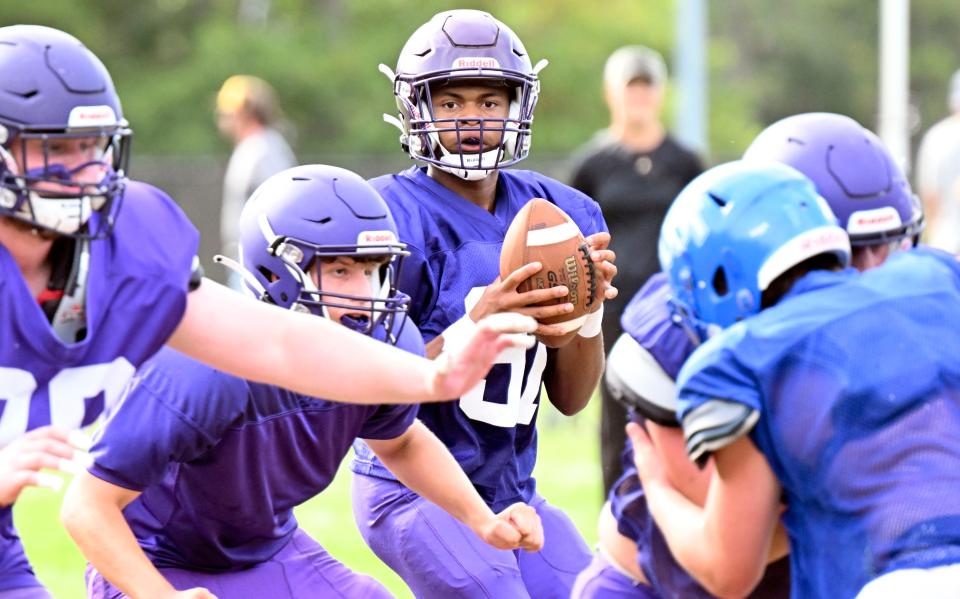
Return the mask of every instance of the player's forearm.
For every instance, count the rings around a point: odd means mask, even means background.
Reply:
[[[562,413],[569,416],[578,413],[586,406],[596,389],[603,371],[604,361],[602,334],[589,338],[577,336],[565,346],[554,350],[548,350],[548,365],[544,373],[544,382],[550,402]]]
[[[114,501],[105,499],[102,493],[95,492],[94,487],[107,485],[87,472],[76,477],[65,496],[61,511],[61,518],[67,530],[88,561],[102,576],[132,599],[164,597],[175,593],[175,589],[156,569],[139,546],[136,539],[122,515],[122,508]]]
[[[422,497],[435,504],[474,530],[479,531],[480,525],[494,517],[493,512],[483,501],[462,469],[441,441],[420,422],[416,421],[405,434],[402,443],[392,444],[387,451],[384,443],[369,443],[384,465],[406,486]]]
[[[727,580],[726,575],[731,574],[734,567],[723,563],[723,553],[708,537],[705,511],[675,489],[661,484],[646,484],[644,488],[648,506],[653,517],[664,536],[671,552],[679,564],[713,594],[719,597],[738,596],[740,589],[737,580]]]
[[[187,314],[169,342],[175,349],[226,372],[251,380],[279,386],[310,396],[354,403],[417,403],[435,398],[428,386],[434,366],[431,362],[348,330],[324,318],[282,310],[250,299],[205,279],[203,284],[189,295]],[[376,365],[376,376],[369,376],[371,363]]]

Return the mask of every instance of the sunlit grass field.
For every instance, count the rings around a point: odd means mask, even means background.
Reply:
[[[595,398],[584,412],[572,418],[560,416],[546,400],[539,418],[539,457],[535,475],[540,493],[552,503],[564,509],[573,519],[591,547],[596,541],[595,523],[601,502],[599,455],[597,433],[598,405],[599,397]],[[42,489],[27,489],[15,507],[15,520],[37,574],[57,599],[76,599],[84,597],[83,572],[85,562],[59,523],[58,512],[62,494]],[[296,513],[302,527],[317,539],[331,554],[354,570],[369,574],[381,581],[399,598],[412,598],[411,594],[402,581],[370,552],[360,537],[352,516],[350,498],[350,473],[347,467],[348,455],[335,482],[322,494],[298,508]]]

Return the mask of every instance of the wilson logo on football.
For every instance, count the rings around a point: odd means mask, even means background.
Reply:
[[[380,245],[397,243],[397,239],[395,235],[392,231],[384,230],[386,231],[362,231],[358,236],[357,245]]]
[[[72,109],[68,119],[68,127],[92,127],[110,125],[116,124],[117,120],[116,115],[110,106],[103,105],[101,106],[79,106]]]
[[[471,68],[492,69],[496,69],[500,68],[499,62],[495,58],[489,57],[462,57],[456,59],[453,63],[452,68],[457,69]]]

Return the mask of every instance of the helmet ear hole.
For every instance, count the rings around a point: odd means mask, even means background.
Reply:
[[[714,273],[712,284],[715,291],[718,296],[725,296],[729,290],[726,273],[723,266],[718,266]]]

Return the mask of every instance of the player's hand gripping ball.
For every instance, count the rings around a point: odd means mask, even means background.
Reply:
[[[561,332],[557,335],[538,335],[538,339],[549,347],[560,347],[573,340],[588,315],[600,309],[603,298],[598,296],[598,274],[590,256],[591,250],[578,226],[563,210],[547,200],[535,198],[529,201],[517,214],[507,231],[500,254],[500,274],[503,279],[520,267],[531,262],[540,262],[543,268],[516,287],[520,293],[536,289],[544,289],[563,285],[568,288],[568,295],[536,305],[550,305],[568,302],[573,305],[573,310],[567,313],[540,319],[540,324],[553,325]]]

